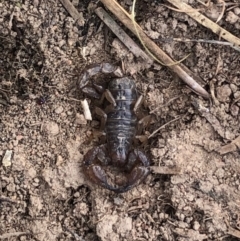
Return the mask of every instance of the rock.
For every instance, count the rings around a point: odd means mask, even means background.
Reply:
[[[58,114],[62,113],[64,109],[62,108],[64,107],[60,106],[55,109],[55,113]]]
[[[224,86],[217,87],[217,99],[221,102],[225,102],[229,100],[229,96],[230,96],[232,92],[230,87],[228,86],[230,85],[222,85]]]
[[[6,188],[7,190],[7,191],[11,192],[15,192],[16,190],[16,188],[14,183],[9,183],[11,184],[8,184]]]
[[[239,112],[239,107],[236,105],[232,105],[230,109],[232,115],[234,116],[238,116]]]
[[[43,127],[43,128],[48,135],[53,136],[57,135],[59,132],[59,127],[57,123],[50,121],[48,122],[46,122]]]
[[[193,225],[193,229],[197,231],[199,230],[200,226],[199,222],[198,221],[194,221]]]
[[[12,152],[14,151],[10,150],[6,150],[5,154],[2,160],[2,164],[4,167],[8,167],[11,166],[12,162],[11,163],[12,156]]]
[[[75,122],[75,124],[86,125],[87,124],[87,120],[85,118],[83,114],[76,113]]]
[[[226,21],[232,24],[236,23],[238,20],[240,18],[231,11],[230,10],[227,14],[226,19]]]

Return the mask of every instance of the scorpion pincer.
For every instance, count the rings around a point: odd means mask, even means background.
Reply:
[[[100,103],[105,102],[105,109],[103,110],[98,107],[95,110],[97,115],[101,116],[101,128],[105,131],[106,139],[106,144],[95,147],[88,151],[84,157],[83,166],[83,170],[87,178],[92,181],[92,182],[117,193],[125,192],[140,184],[146,177],[149,173],[150,162],[145,153],[138,149],[133,149],[133,142],[137,133],[138,125],[137,110],[141,103],[142,96],[138,96],[134,80],[128,77],[121,77],[122,75],[120,68],[107,63],[96,65],[87,68],[80,77],[79,82],[79,86],[83,92],[92,97],[100,99]],[[103,167],[109,165],[116,167],[123,172],[127,181],[119,186],[114,183],[113,185],[109,183],[107,177],[105,169]],[[90,77],[91,77],[99,73],[112,74],[118,78],[111,79],[108,84],[108,88],[105,90],[101,87],[90,81]]]

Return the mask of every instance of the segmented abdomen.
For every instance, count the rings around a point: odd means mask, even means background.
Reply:
[[[125,148],[124,151],[127,152],[131,146],[133,138],[135,137],[136,131],[137,118],[133,110],[135,103],[137,99],[137,93],[135,84],[133,80],[128,78],[121,78],[119,79],[112,80],[109,84],[108,88],[114,98],[116,102],[116,106],[107,114],[106,133],[107,137],[107,141],[109,148],[115,148],[113,149]]]

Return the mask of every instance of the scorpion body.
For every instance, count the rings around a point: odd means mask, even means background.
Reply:
[[[108,86],[108,89],[112,95],[116,103],[116,105],[107,114],[107,119],[105,129],[107,142],[107,146],[114,165],[117,166],[122,166],[126,165],[127,159],[127,155],[134,139],[136,134],[137,117],[133,110],[135,104],[137,100],[137,94],[135,84],[133,80],[128,78],[119,78],[111,81]]]
[[[142,182],[149,173],[149,168],[150,162],[147,156],[140,150],[132,148],[133,142],[137,132],[138,119],[136,114],[136,110],[140,104],[141,97],[138,97],[138,95],[135,84],[133,79],[126,77],[120,77],[122,78],[111,79],[108,85],[108,89],[103,92],[100,102],[104,102],[104,111],[97,107],[96,112],[101,118],[101,126],[104,130],[106,135],[106,144],[101,145],[90,150],[87,153],[84,157],[83,169],[86,176],[93,182],[101,186],[118,193],[125,192]],[[93,67],[89,67],[83,74],[80,79],[80,87],[85,93],[93,97],[98,98],[99,94],[98,93],[101,88],[95,84],[89,85],[89,77],[90,77],[100,72],[105,73],[112,73],[119,76],[117,68],[110,64],[104,63],[106,64],[97,65]],[[120,169],[125,173],[126,171],[127,182],[120,186],[110,185],[107,179],[103,166],[111,165]]]

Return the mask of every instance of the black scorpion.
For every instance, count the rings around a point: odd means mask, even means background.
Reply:
[[[101,129],[105,130],[106,138],[106,144],[95,147],[87,152],[84,157],[83,170],[87,178],[93,182],[103,187],[118,193],[126,192],[141,183],[149,173],[149,168],[150,162],[145,153],[138,149],[133,149],[133,142],[137,133],[138,125],[137,111],[142,101],[142,96],[138,96],[134,80],[128,77],[124,77],[112,79],[108,84],[108,88],[105,90],[100,86],[90,81],[90,78],[98,73],[113,74],[118,77],[122,76],[120,69],[108,63],[104,63],[86,68],[79,80],[79,86],[83,92],[92,97],[100,99],[100,103],[106,102],[104,111],[97,106],[95,110],[97,115],[101,116]],[[109,165],[116,167],[122,171],[127,179],[127,181],[123,184],[116,186],[116,184],[110,184],[107,178],[106,172],[103,167]],[[101,93],[102,97],[98,94]]]

